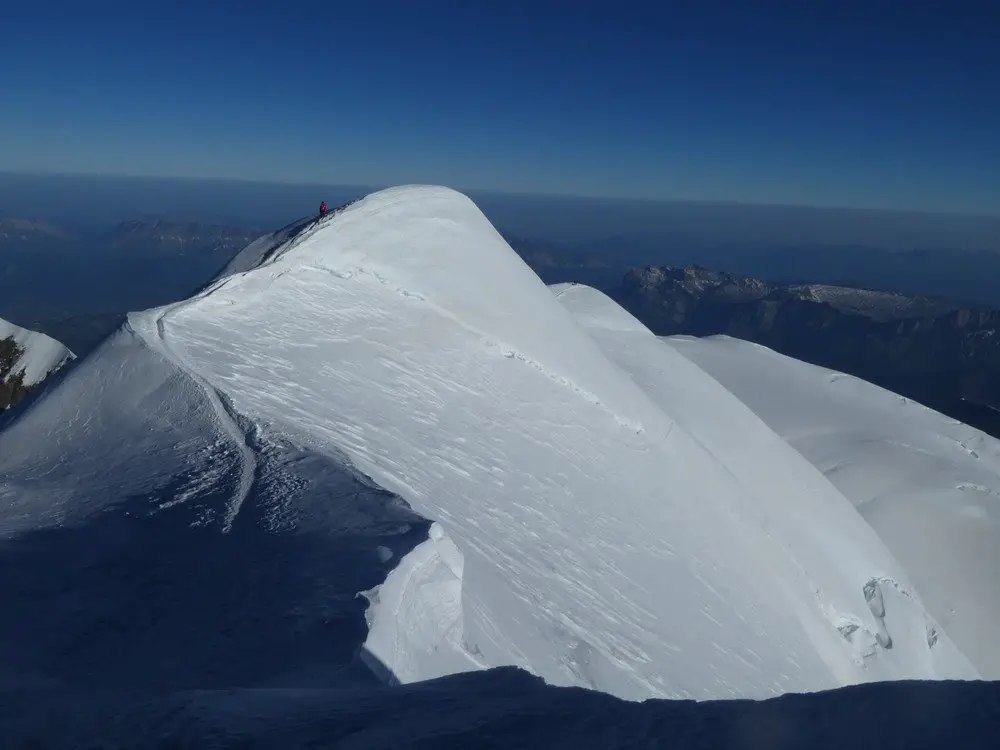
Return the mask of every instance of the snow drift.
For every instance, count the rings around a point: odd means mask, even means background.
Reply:
[[[159,586],[163,576],[193,602],[211,598],[161,560],[145,561],[129,538],[191,540],[196,565],[213,569],[213,547],[236,564],[208,582],[223,585],[227,575],[255,591],[237,645],[257,654],[262,639],[289,643],[305,627],[308,648],[364,647],[365,660],[388,680],[403,683],[491,666],[518,665],[557,685],[581,685],[623,697],[759,697],[880,679],[974,677],[978,673],[924,608],[919,589],[841,493],[726,390],[603,298],[565,291],[558,300],[507,245],[472,202],[447,188],[411,187],[382,191],[316,223],[302,223],[257,242],[234,260],[227,274],[190,300],[129,316],[125,329],[0,436],[1,531],[11,549],[47,531],[86,528],[116,540],[102,566],[118,551]],[[235,680],[235,666],[218,664],[234,643],[221,642],[207,655],[195,646],[163,672],[174,682],[204,673]],[[346,668],[342,653],[324,661],[299,652],[285,670],[268,669],[255,676],[297,685]],[[348,615],[351,589],[368,601],[366,634],[344,627],[323,641],[321,619]],[[51,676],[50,648],[21,649],[17,674]],[[132,679],[143,680],[143,660],[160,659],[155,632],[134,643]],[[210,631],[210,616],[229,619],[233,610],[214,603],[206,620],[183,625]],[[322,582],[311,586],[283,586],[284,575]],[[346,557],[351,577],[335,575]],[[101,394],[89,409],[83,393]]]

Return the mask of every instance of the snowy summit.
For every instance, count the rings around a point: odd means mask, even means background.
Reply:
[[[0,410],[5,409],[17,402],[49,376],[75,357],[64,345],[43,334],[22,328],[0,318]]]
[[[397,684],[503,665],[519,666],[552,684],[584,686],[627,699],[765,697],[879,680],[973,678],[996,667],[986,655],[988,634],[966,626],[957,642],[912,575],[846,486],[741,400],[740,390],[710,376],[686,350],[658,338],[611,300],[587,286],[545,287],[466,196],[435,186],[383,190],[316,222],[304,222],[252,243],[217,281],[188,301],[130,315],[126,326],[0,435],[0,537],[27,571],[17,583],[0,584],[6,606],[0,617],[0,678],[53,679],[80,686],[331,686],[378,678]],[[88,637],[86,653],[71,645]]]

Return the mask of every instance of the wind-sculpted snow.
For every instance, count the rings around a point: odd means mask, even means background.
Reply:
[[[725,337],[698,340],[678,336],[664,341],[725,385],[826,476],[854,505],[905,568],[934,618],[986,678],[1000,678],[997,624],[1000,620],[1000,592],[994,571],[1000,570],[1000,441],[900,396],[856,378],[785,357],[761,346]]]
[[[924,615],[918,590],[826,481],[703,373],[665,360],[636,322],[617,314],[614,329],[647,352],[633,361],[594,332],[612,307],[575,317],[511,250],[469,199],[443,188],[400,188],[377,193],[328,218],[292,226],[249,247],[222,277],[190,300],[129,316],[127,327],[0,435],[0,563],[11,607],[0,614],[7,673],[88,685],[201,686],[328,686],[361,679],[354,651],[384,680],[406,682],[501,665],[519,665],[555,684],[586,686],[622,697],[759,697],[890,677],[975,677],[942,628]],[[754,435],[752,451],[739,444],[740,429]],[[695,408],[717,395],[718,410]]]

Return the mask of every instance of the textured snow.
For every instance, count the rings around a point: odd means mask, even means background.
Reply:
[[[761,697],[887,678],[975,677],[977,673],[923,608],[920,591],[837,491],[725,390],[604,298],[573,306],[577,291],[547,289],[467,198],[444,188],[410,187],[379,192],[319,222],[303,222],[257,241],[234,261],[229,273],[190,300],[129,316],[125,328],[0,435],[0,532],[11,570],[31,571],[5,594],[18,605],[0,615],[7,674],[62,679],[78,684],[219,685],[331,683],[331,673],[349,669],[345,654],[363,645],[364,660],[387,681],[407,683],[461,671],[516,664],[557,685],[586,686],[621,697]],[[148,585],[172,605],[93,642],[102,622],[119,619]],[[23,561],[48,558],[55,544],[79,556],[62,561],[74,575]],[[350,607],[364,593],[368,633],[356,631]],[[101,674],[95,665],[117,646],[122,655]],[[89,638],[86,656],[66,644]]]
[[[19,327],[0,318],[0,340],[12,339],[20,354],[7,374],[7,377],[14,377],[21,373],[23,386],[33,386],[45,379],[47,375],[60,368],[75,356],[67,348],[57,341],[44,334]]]
[[[783,356],[765,347],[726,337],[695,339],[675,336],[664,341],[720,381],[822,472],[851,501],[907,571],[932,615],[985,678],[1000,679],[1000,651],[997,647],[997,625],[1000,621],[1000,592],[994,573],[1000,569],[1000,441],[910,400],[859,379]]]

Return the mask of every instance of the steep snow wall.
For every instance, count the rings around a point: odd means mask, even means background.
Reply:
[[[825,475],[854,505],[906,569],[932,615],[986,678],[1000,679],[1000,653],[996,639],[996,623],[1000,621],[1000,592],[993,573],[1000,568],[1000,441],[921,405],[862,380],[786,357],[762,346],[726,337],[699,339],[673,337],[663,342],[719,380]]]

